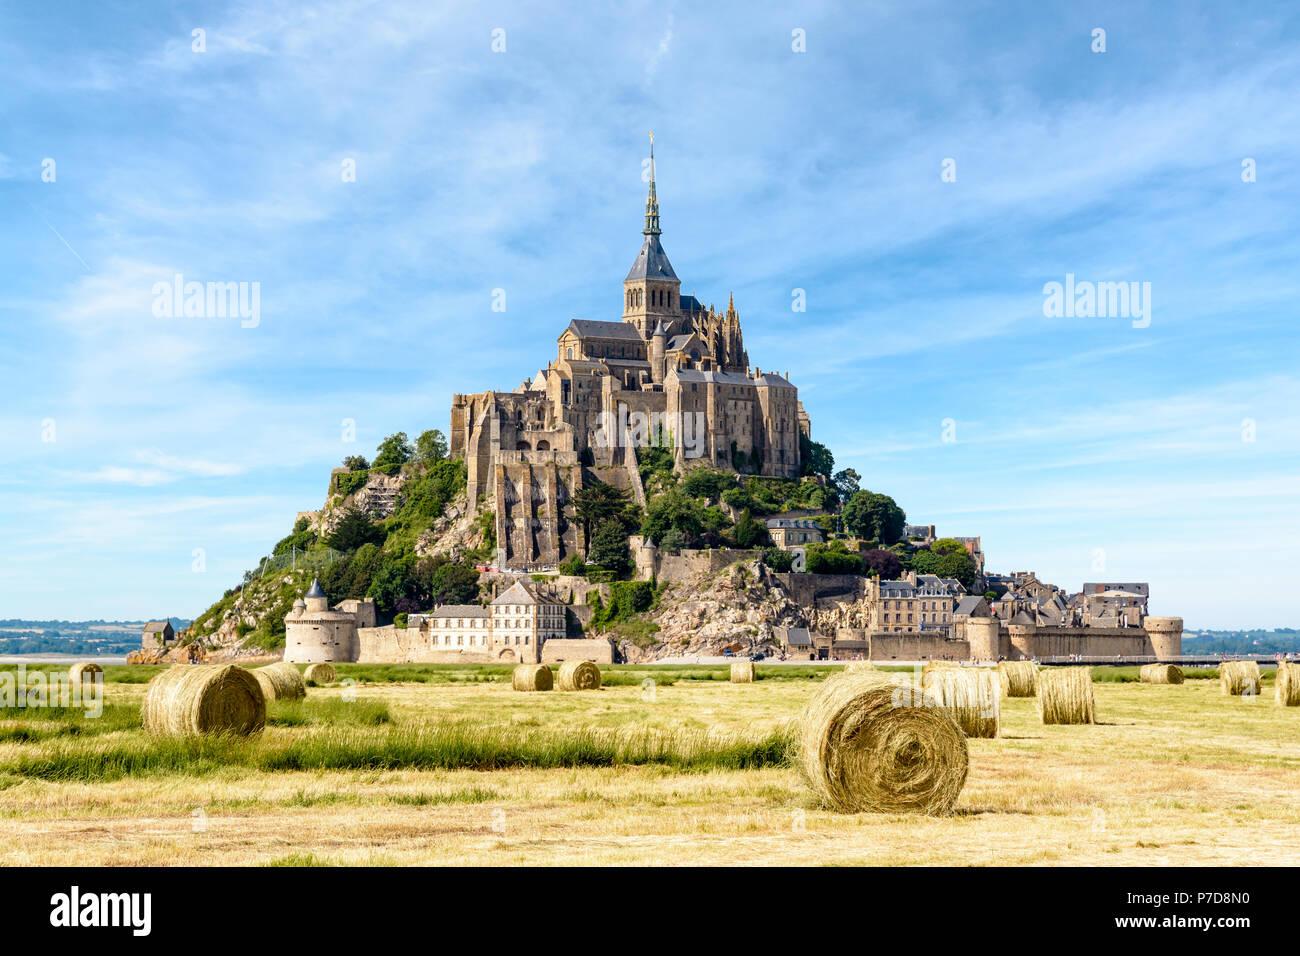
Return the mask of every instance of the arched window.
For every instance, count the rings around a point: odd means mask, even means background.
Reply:
[[[573,359],[573,351],[572,347],[566,348],[566,357],[569,361]]]

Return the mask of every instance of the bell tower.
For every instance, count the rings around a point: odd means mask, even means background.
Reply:
[[[623,284],[625,298],[623,320],[636,326],[644,339],[649,340],[661,321],[670,334],[678,332],[681,322],[680,283],[660,242],[659,208],[656,191],[653,138],[651,133],[650,175],[643,232],[644,240],[636,259]]]

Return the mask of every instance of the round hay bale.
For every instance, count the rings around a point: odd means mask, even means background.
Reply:
[[[1176,665],[1168,664],[1154,663],[1141,666],[1139,673],[1139,678],[1142,683],[1161,684],[1181,684],[1185,681],[1182,669]]]
[[[797,732],[797,759],[809,784],[824,806],[843,812],[913,812],[944,815],[952,811],[966,779],[969,758],[965,737],[949,712],[926,704],[922,694],[878,672],[836,673],[821,684],[808,703],[800,719]]]
[[[737,661],[730,664],[730,682],[735,683],[750,683],[754,682],[756,678],[755,665],[753,661]]]
[[[84,681],[93,682],[96,674],[102,675],[102,669],[98,664],[91,662],[77,662],[70,667],[68,673],[71,684],[75,685]]]
[[[1028,698],[1036,697],[1038,689],[1038,663],[1031,661],[1003,661],[998,663],[998,674],[1002,697]]]
[[[851,661],[845,664],[844,673],[875,672],[875,665],[870,661]]]
[[[143,727],[150,734],[164,736],[222,733],[245,736],[262,732],[266,721],[266,702],[260,684],[250,671],[231,665],[177,665],[162,672],[149,683],[142,708]]]
[[[308,685],[314,686],[332,683],[337,679],[337,673],[330,663],[318,662],[309,665],[302,676]]]
[[[306,686],[302,675],[292,663],[281,662],[252,670],[251,672],[262,688],[265,697],[267,701],[282,699],[296,700],[306,698]]]
[[[512,690],[525,692],[536,691],[550,691],[553,687],[553,674],[551,668],[545,664],[518,664],[512,672]]]
[[[1095,724],[1095,706],[1090,667],[1060,667],[1041,670],[1038,675],[1038,697],[1042,724]]]
[[[1275,698],[1277,703],[1282,706],[1300,706],[1300,664],[1282,661],[1278,664],[1275,687]]]
[[[949,712],[967,737],[992,738],[998,736],[1000,721],[999,707],[1000,683],[998,673],[991,668],[981,667],[949,667],[941,666],[923,671],[921,686],[925,698],[933,698],[933,705]]]
[[[582,691],[599,689],[601,685],[601,673],[596,663],[585,661],[566,661],[561,664],[558,681],[560,690],[565,691]]]
[[[1257,696],[1261,686],[1261,676],[1258,663],[1254,661],[1226,661],[1219,664],[1219,669],[1222,692],[1226,695],[1235,696]]]

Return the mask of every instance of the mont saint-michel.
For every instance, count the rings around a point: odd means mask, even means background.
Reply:
[[[987,566],[980,535],[911,521],[893,496],[866,489],[854,469],[835,470],[832,450],[813,440],[812,423],[788,371],[772,372],[751,363],[733,295],[723,311],[687,293],[665,249],[652,149],[639,248],[622,283],[619,319],[572,318],[562,327],[553,353],[514,389],[453,396],[448,434],[429,428],[413,442],[400,432],[383,441],[373,462],[354,455],[332,473],[324,508],[299,513],[291,533],[236,587],[187,629],[169,637],[148,629],[138,657],[204,659],[271,653],[297,663],[617,662],[738,654],[794,660],[901,660],[1176,659],[1181,653],[1182,619],[1149,614],[1150,585],[1142,581],[1092,581],[1072,590],[1039,579],[1033,571],[997,572]]]

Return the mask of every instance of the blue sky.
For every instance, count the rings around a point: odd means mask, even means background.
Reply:
[[[664,245],[687,291],[722,306],[733,291],[753,364],[791,373],[819,439],[871,489],[893,494],[913,521],[982,538],[991,569],[1026,570],[1073,590],[1086,580],[1150,580],[1153,613],[1184,615],[1189,627],[1292,626],[1300,550],[1300,333],[1297,329],[1300,116],[1300,11],[1285,4],[1003,3],[720,4],[620,3],[576,14],[553,5],[468,4],[0,5],[0,617],[125,618],[197,614],[288,531],[296,511],[320,507],[330,468],[396,430],[446,429],[451,394],[513,387],[554,355],[555,338],[572,317],[617,319],[622,279],[640,245],[648,130],[654,129]],[[1072,272],[1080,280],[1152,283],[1150,326],[1119,318],[1045,318],[1043,286]],[[180,272],[187,280],[260,283],[260,322],[154,315],[152,287]],[[807,312],[791,311],[792,289],[805,289]],[[506,289],[506,312],[491,311],[494,288]],[[344,419],[356,421],[356,444],[342,442]],[[1094,28],[1106,30],[1106,52],[1092,52]],[[944,159],[955,160],[956,181],[941,181]]]

